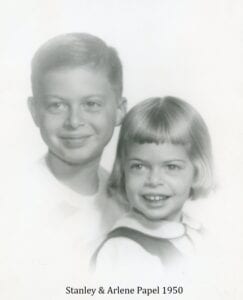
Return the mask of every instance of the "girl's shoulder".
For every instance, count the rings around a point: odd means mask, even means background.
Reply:
[[[96,274],[101,275],[103,279],[104,276],[112,278],[129,279],[127,278],[134,279],[138,278],[142,276],[146,270],[150,271],[154,269],[159,267],[159,271],[162,272],[163,268],[160,261],[158,257],[154,256],[149,253],[138,243],[132,239],[125,236],[117,236],[115,237],[111,237],[104,241],[101,248],[99,250],[96,259],[95,266],[95,270]]]
[[[105,261],[107,260],[107,259],[116,261],[119,256],[120,259],[124,258],[126,260],[128,255],[132,257],[133,260],[135,256],[136,257],[141,255],[143,256],[145,255],[145,251],[143,247],[138,243],[132,239],[126,236],[122,236],[111,237],[105,240],[100,248],[100,250],[98,254],[97,259],[101,259]]]

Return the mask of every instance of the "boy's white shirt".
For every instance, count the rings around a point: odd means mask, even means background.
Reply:
[[[22,299],[20,295],[23,291],[23,299],[33,299],[33,291],[38,291],[39,295],[35,295],[34,299],[62,299],[65,294],[65,285],[78,285],[82,282],[89,280],[89,260],[96,247],[115,222],[124,211],[123,207],[106,195],[106,187],[108,174],[103,168],[99,168],[99,191],[93,196],[83,196],[73,191],[58,181],[51,173],[43,157],[39,162],[20,177],[10,182],[9,188],[5,187],[8,192],[4,193],[5,201],[1,202],[1,229],[3,240],[7,241],[2,250],[0,261],[0,282],[4,281],[7,291],[14,285],[17,294],[12,299]]]

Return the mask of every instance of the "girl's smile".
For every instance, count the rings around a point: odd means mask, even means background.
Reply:
[[[162,194],[143,194],[142,197],[141,201],[143,201],[146,206],[151,209],[156,208],[158,208],[164,206],[170,197],[170,196]]]
[[[142,196],[146,199],[144,200],[146,200],[154,202],[154,201],[158,202],[156,201],[163,201],[168,199],[169,197],[169,196],[161,194],[146,194]]]

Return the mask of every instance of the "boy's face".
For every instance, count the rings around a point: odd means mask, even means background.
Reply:
[[[187,154],[185,147],[181,145],[176,145],[168,143],[160,144],[149,143],[141,144],[134,143],[128,147],[128,151],[125,166],[125,184],[127,197],[132,207],[135,208],[149,219],[154,220],[158,220],[162,219],[169,220],[179,220],[184,203],[189,198],[190,192],[194,182],[194,168]]]
[[[43,76],[40,95],[30,101],[30,109],[35,122],[39,128],[43,139],[47,145],[50,153],[66,163],[77,165],[99,160],[102,154],[104,148],[111,138],[113,133],[114,127],[119,124],[125,112],[124,101],[117,98],[107,77],[104,73],[83,67],[76,68],[63,68],[53,70],[48,72]]]

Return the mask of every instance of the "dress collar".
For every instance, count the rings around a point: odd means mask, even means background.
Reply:
[[[130,211],[117,221],[113,228],[114,229],[121,227],[128,227],[137,230],[154,237],[159,238],[169,239],[173,239],[181,237],[186,234],[189,228],[197,231],[201,231],[202,227],[200,224],[193,220],[188,216],[183,213],[181,222],[163,220],[157,221],[150,221],[140,214],[134,211]]]

